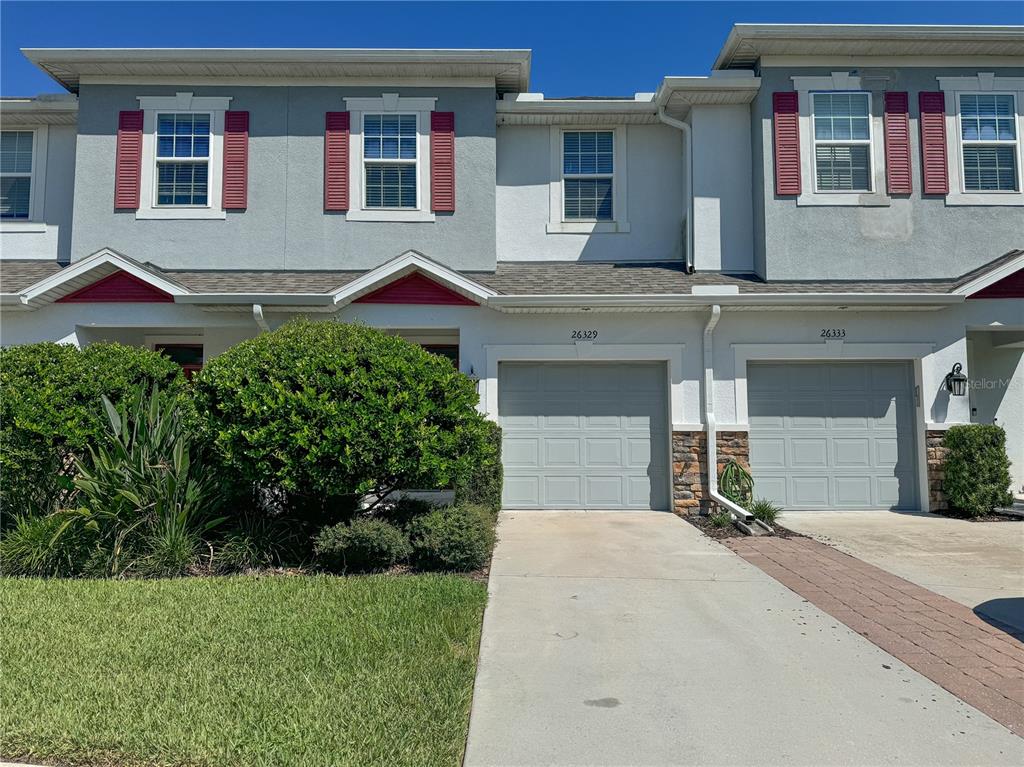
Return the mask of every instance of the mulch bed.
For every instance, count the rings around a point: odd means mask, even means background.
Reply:
[[[731,524],[724,527],[718,527],[711,523],[710,517],[696,514],[691,514],[682,518],[696,527],[709,537],[716,540],[725,540],[733,538],[746,538],[746,534]],[[788,529],[777,523],[772,526],[775,532],[775,536],[781,538],[798,538],[807,537]]]
[[[1024,522],[1024,516],[1008,513],[991,513],[983,516],[971,517],[955,513],[952,511],[944,510],[931,512],[937,515],[970,522],[981,523],[1008,522]]]

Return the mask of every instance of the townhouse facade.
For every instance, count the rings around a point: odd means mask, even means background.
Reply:
[[[714,468],[733,456],[751,467],[758,493],[790,509],[941,509],[941,436],[951,424],[996,422],[1006,427],[1015,491],[1024,491],[1024,28],[736,25],[707,76],[665,77],[653,91],[620,98],[549,98],[529,90],[529,50],[246,50],[36,49],[23,52],[67,91],[66,95],[0,101],[0,339],[4,345],[49,340],[82,345],[109,340],[161,349],[192,373],[216,353],[298,315],[370,323],[444,355],[478,383],[481,410],[504,427],[505,501],[509,508],[663,509],[686,513],[722,500]]]

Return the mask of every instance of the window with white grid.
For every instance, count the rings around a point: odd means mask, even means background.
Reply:
[[[365,114],[363,120],[364,207],[378,209],[418,209],[417,189],[418,185],[417,150],[417,114]]]
[[[812,121],[815,176],[815,191],[820,192],[871,192],[872,168],[870,95],[865,92],[827,92],[812,94]]]
[[[0,136],[0,219],[29,220],[31,212],[31,203],[34,135],[34,131],[1,131]]]
[[[563,215],[565,221],[613,221],[614,156],[614,131],[567,131],[562,134],[563,176]]]
[[[1010,94],[975,94],[961,93],[959,97],[959,121],[963,170],[963,182],[965,191],[984,192],[1020,192],[1018,166],[1018,142],[1014,96]]]
[[[156,151],[157,189],[157,206],[207,206],[209,199],[209,178],[211,115],[207,113],[159,113],[157,117]]]

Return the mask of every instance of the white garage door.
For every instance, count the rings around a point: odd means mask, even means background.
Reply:
[[[667,372],[663,363],[502,363],[499,367],[499,419],[503,429],[504,499],[505,508],[568,509],[665,509],[669,508]]]
[[[768,498],[788,509],[884,509],[917,507],[913,377],[909,363],[839,363],[821,364],[779,363],[748,366],[748,398],[750,429],[750,460],[756,495]]]

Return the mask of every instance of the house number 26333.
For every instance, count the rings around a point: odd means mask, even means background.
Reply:
[[[820,337],[825,338],[844,338],[846,335],[846,328],[823,328],[821,330]]]
[[[597,339],[599,332],[595,329],[575,329],[571,331],[571,340],[593,340]]]

